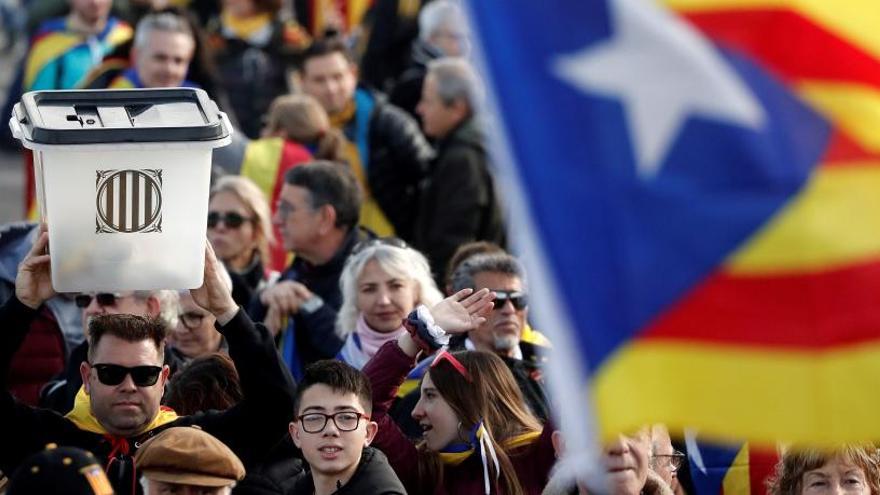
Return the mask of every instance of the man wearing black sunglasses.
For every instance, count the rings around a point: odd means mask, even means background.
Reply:
[[[478,328],[452,338],[449,344],[450,351],[463,350],[478,350],[495,353],[503,360],[513,375],[531,411],[542,420],[549,419],[550,411],[543,380],[543,367],[549,350],[544,344],[542,336],[530,328],[526,334],[528,301],[524,269],[517,259],[503,251],[495,250],[470,256],[459,263],[450,277],[450,283],[452,294],[468,287],[475,290],[489,289],[495,293],[492,311]],[[417,387],[400,401],[392,413],[395,421],[412,437],[421,435],[422,431],[418,424],[412,420],[411,412],[419,399],[419,388]],[[411,375],[408,379],[418,378],[417,374]]]
[[[5,444],[14,447],[0,450],[0,471],[13,472],[26,456],[41,449],[48,443],[76,446],[93,452],[105,468],[117,494],[140,494],[132,457],[142,442],[170,426],[198,425],[224,442],[250,467],[285,435],[293,414],[293,385],[277,354],[272,337],[264,328],[256,327],[235,304],[219,272],[219,264],[209,244],[206,250],[204,284],[191,292],[194,300],[218,319],[217,328],[227,339],[229,350],[240,376],[244,400],[226,412],[211,411],[190,416],[178,416],[172,410],[160,407],[160,400],[168,375],[168,367],[163,364],[165,327],[153,319],[134,315],[99,315],[91,321],[90,347],[87,360],[80,365],[85,394],[78,397],[76,407],[66,417],[51,411],[32,408],[16,401],[4,386],[0,390],[0,432]],[[15,295],[0,310],[0,362],[0,376],[6,376],[12,355],[21,343],[28,322],[44,302],[55,294],[51,285],[48,255],[44,254],[48,243],[48,234],[43,232],[19,268]]]
[[[177,291],[168,290],[153,290],[155,291],[87,292],[74,295],[73,299],[77,307],[82,309],[82,329],[87,333],[92,319],[100,315],[115,314],[130,314],[150,317],[162,322],[166,330],[172,329],[176,324],[178,301]],[[78,364],[87,359],[89,344],[88,338],[72,350],[63,374],[48,384],[41,394],[40,407],[47,407],[62,413],[67,413],[73,408],[76,396],[83,384]],[[174,353],[166,352],[165,363],[170,366],[172,375],[183,363]]]
[[[549,350],[536,332],[529,330],[526,340],[528,305],[528,296],[524,269],[516,258],[505,252],[474,255],[464,260],[452,274],[452,287],[455,292],[467,287],[476,290],[487,288],[495,293],[494,309],[480,327],[467,333],[467,339],[456,343],[464,348],[494,352],[502,358],[511,370],[534,413],[542,418],[547,418],[549,410],[543,385],[542,368]]]

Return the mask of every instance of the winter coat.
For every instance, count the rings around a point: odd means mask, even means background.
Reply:
[[[471,117],[463,122],[438,143],[436,158],[421,196],[422,200],[416,227],[414,246],[427,256],[439,286],[443,286],[448,261],[460,245],[473,241],[482,240],[493,242],[503,247],[506,239],[497,191],[490,171],[483,135]]]
[[[38,404],[41,389],[55,376],[63,370],[68,359],[71,349],[83,340],[83,334],[81,326],[81,309],[77,307],[72,299],[59,295],[49,300],[31,322],[24,341],[13,359],[7,384],[9,388],[22,402],[32,405]],[[21,222],[5,225],[0,232],[0,304],[12,297],[15,290],[14,284],[18,266],[32,246],[39,229],[36,223]]]
[[[350,480],[335,491],[333,495],[358,495],[362,494],[379,495],[406,495],[406,491],[383,453],[375,448],[367,447],[363,451],[358,467]],[[311,495],[315,493],[315,489],[311,471],[307,469],[299,475],[292,489],[288,491],[285,495]]]
[[[353,248],[359,241],[371,235],[367,232],[360,229],[353,229],[348,234],[331,260],[324,264],[316,266],[299,257],[294,259],[290,267],[282,273],[279,281],[289,280],[301,283],[313,293],[323,300],[323,305],[311,312],[301,311],[289,318],[290,322],[282,335],[282,355],[295,376],[299,376],[307,365],[317,360],[334,358],[344,344],[344,338],[336,333],[335,324],[337,313],[343,301],[339,281],[345,261]],[[254,320],[263,321],[268,309],[260,300],[259,295],[255,295],[248,310]],[[293,331],[293,342],[286,342],[290,331]]]
[[[368,160],[364,165],[371,196],[375,199],[384,214],[392,225],[397,236],[410,241],[414,229],[419,200],[419,185],[426,175],[429,163],[433,156],[433,151],[421,132],[418,123],[403,110],[387,102],[384,95],[361,88],[359,92],[368,92],[373,101],[373,108],[370,114],[367,135]],[[347,137],[355,143],[358,132],[350,128],[353,122],[343,129]]]
[[[79,447],[91,451],[105,468],[116,493],[120,495],[139,494],[141,489],[134,469],[133,456],[142,443],[167,427],[196,425],[221,440],[235,452],[247,468],[254,465],[286,433],[293,411],[293,383],[278,358],[272,337],[264,327],[254,325],[240,309],[230,322],[216,328],[228,339],[230,355],[239,372],[244,398],[239,404],[224,412],[210,411],[179,417],[168,408],[161,408],[148,430],[134,437],[122,438],[102,432],[103,428],[89,412],[87,398],[66,417],[54,411],[33,408],[17,401],[4,386],[0,391],[0,422],[5,428],[1,435],[7,445],[16,447],[0,451],[0,470],[11,473],[30,455],[43,449],[49,443]],[[14,297],[0,308],[0,327],[8,331],[0,332],[0,377],[8,373],[11,356],[22,343],[29,322],[38,314]]]

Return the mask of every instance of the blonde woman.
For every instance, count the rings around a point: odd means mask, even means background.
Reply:
[[[825,450],[789,448],[785,451],[777,464],[775,474],[767,481],[768,495],[827,495],[844,493],[848,495],[880,495],[880,457],[874,445],[866,443],[844,445],[836,449]]]
[[[264,264],[269,258],[269,247],[274,241],[269,206],[263,193],[250,179],[238,176],[224,176],[217,181],[210,194],[208,220],[208,237],[218,257],[225,265],[233,282],[233,299],[240,305],[248,306],[252,295],[266,283],[273,274]]]
[[[354,248],[344,267],[340,282],[343,298],[343,302],[337,317],[337,333],[348,336],[337,358],[360,370],[386,342],[396,341],[404,331],[402,324],[403,319],[419,304],[432,306],[443,299],[431,276],[427,261],[423,255],[396,238],[380,238],[363,241]]]

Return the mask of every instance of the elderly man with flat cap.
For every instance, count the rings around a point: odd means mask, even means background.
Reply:
[[[145,495],[179,494],[226,495],[230,494],[233,486],[245,476],[245,469],[241,461],[228,447],[215,437],[205,432],[196,426],[169,428],[145,443],[135,455],[136,466],[143,474],[142,483]]]

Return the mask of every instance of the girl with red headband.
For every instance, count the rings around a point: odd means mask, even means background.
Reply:
[[[465,289],[440,302],[429,311],[422,305],[410,314],[404,325],[407,330],[397,341],[385,344],[363,370],[370,379],[373,391],[373,420],[379,424],[379,430],[373,444],[384,452],[409,493],[444,494],[540,494],[546,483],[554,461],[554,452],[551,440],[552,428],[543,426],[528,410],[512,375],[502,360],[493,354],[476,351],[449,353],[442,347],[448,342],[449,334],[462,333],[479,326],[492,308],[493,294],[486,289],[473,293],[472,289]],[[423,439],[416,445],[406,438],[387,413],[400,386],[422,352],[426,354],[435,353],[435,357],[421,384],[421,397],[412,414],[424,431]]]

